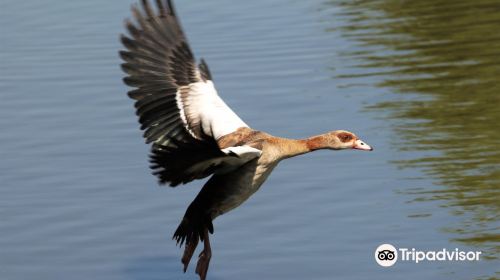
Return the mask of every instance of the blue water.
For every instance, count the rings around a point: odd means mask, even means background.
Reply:
[[[347,129],[354,132],[376,149],[371,153],[356,151],[321,151],[282,162],[258,193],[239,208],[216,219],[212,241],[213,253],[208,279],[480,279],[498,276],[498,240],[483,244],[456,241],[457,233],[446,229],[462,227],[464,216],[453,213],[468,209],[443,207],[442,200],[416,198],[414,191],[435,189],[439,182],[419,167],[401,169],[395,162],[439,153],[434,151],[400,148],[406,141],[396,128],[400,121],[389,117],[395,109],[375,110],[373,106],[389,100],[425,100],[425,96],[395,94],[394,88],[377,86],[385,77],[365,74],[370,71],[385,72],[385,68],[366,69],[358,67],[362,62],[357,54],[378,49],[374,46],[354,40],[356,20],[343,2],[318,0],[239,1],[214,0],[209,2],[177,1],[177,9],[194,52],[209,63],[219,94],[252,127],[278,136],[302,138],[336,129]],[[124,31],[123,20],[130,15],[130,1],[3,1],[0,13],[0,220],[0,280],[47,279],[197,279],[193,266],[183,275],[180,262],[182,250],[170,239],[187,206],[204,182],[196,182],[175,189],[158,186],[148,167],[148,148],[143,142],[131,101],[126,96],[127,87],[121,82],[119,34]],[[374,249],[383,242],[408,248],[482,250],[489,258],[477,262],[399,263],[389,269],[378,266],[373,257]],[[491,222],[485,222],[490,235],[498,236],[498,212],[493,212]],[[378,54],[392,56],[390,51],[380,48]]]

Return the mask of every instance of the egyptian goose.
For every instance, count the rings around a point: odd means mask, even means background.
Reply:
[[[197,65],[170,0],[157,0],[157,9],[152,8],[147,0],[142,0],[142,10],[136,6],[131,7],[136,23],[126,20],[126,27],[130,35],[121,35],[121,41],[127,50],[119,52],[123,60],[122,69],[127,75],[123,82],[134,89],[128,92],[128,96],[135,100],[136,111],[147,143],[151,143],[150,161],[153,174],[158,176],[160,184],[168,184],[173,187],[212,175],[189,206],[173,237],[181,247],[185,242],[185,249],[181,260],[186,270],[199,241],[204,241],[204,248],[199,257],[196,270],[202,280],[206,278],[211,256],[209,233],[213,233],[213,219],[237,207],[254,194],[281,160],[320,149],[342,150],[346,149],[373,150],[350,131],[338,130],[301,140],[296,140],[277,137],[252,129],[233,112],[217,94],[208,66],[203,59]]]

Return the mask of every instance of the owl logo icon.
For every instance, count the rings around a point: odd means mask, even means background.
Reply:
[[[389,244],[383,244],[379,246],[378,246],[375,251],[375,259],[377,263],[381,266],[385,267],[389,267],[395,264],[397,260],[398,256],[397,254],[397,250],[393,245]]]
[[[379,251],[377,256],[379,260],[383,261],[386,260],[393,260],[395,256],[395,252],[390,250],[382,250],[384,251]]]

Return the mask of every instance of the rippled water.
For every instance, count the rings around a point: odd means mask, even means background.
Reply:
[[[395,159],[394,164],[404,168],[420,168],[425,176],[431,177],[437,186],[422,188],[410,192],[415,195],[415,200],[440,200],[441,206],[449,207],[453,214],[460,217],[461,223],[447,226],[447,230],[455,234],[457,240],[471,244],[486,247],[493,257],[498,257],[500,236],[499,226],[500,194],[500,152],[497,148],[500,136],[500,87],[498,81],[500,70],[500,36],[493,31],[500,23],[500,4],[496,1],[454,1],[429,1],[409,2],[403,5],[396,0],[370,3],[341,4],[345,9],[342,13],[351,15],[349,20],[354,24],[341,27],[342,33],[357,45],[375,47],[364,52],[347,52],[346,54],[360,62],[356,66],[360,71],[337,76],[351,80],[363,80],[367,77],[377,77],[373,85],[405,96],[367,106],[378,111],[391,112],[388,117],[399,137],[394,143],[401,153],[415,152],[409,159]]]
[[[408,278],[441,279],[486,279],[499,277],[500,227],[500,153],[498,149],[500,108],[498,80],[500,69],[500,37],[496,33],[500,22],[500,5],[495,1],[337,1],[315,0],[244,1],[215,0],[207,2],[177,1],[178,10],[195,53],[207,59],[221,95],[250,126],[281,136],[300,138],[334,129],[351,129],[376,148],[374,153],[320,151],[281,163],[261,190],[243,206],[215,220],[214,250],[209,279],[397,279]],[[0,279],[197,279],[192,267],[186,275],[181,272],[180,250],[170,238],[185,210],[203,182],[173,189],[158,186],[147,165],[147,146],[143,144],[130,100],[126,97],[117,54],[123,19],[129,15],[129,1],[4,1],[0,14],[0,159]],[[481,250],[485,257],[477,263],[399,263],[383,270],[373,259],[373,249],[386,242],[409,248]]]

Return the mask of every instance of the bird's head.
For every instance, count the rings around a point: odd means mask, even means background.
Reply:
[[[348,131],[342,130],[335,130],[337,131],[332,131],[328,133],[329,147],[332,149],[340,150],[341,149],[354,149],[367,151],[371,151],[374,149],[360,139],[353,133]]]

